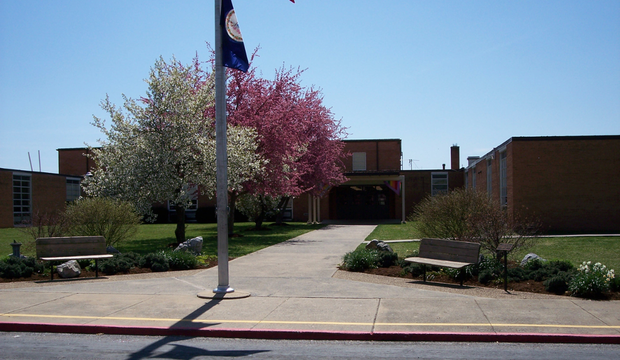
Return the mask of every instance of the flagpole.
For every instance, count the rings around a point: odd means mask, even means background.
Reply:
[[[212,291],[215,293],[229,293],[235,290],[229,286],[228,241],[228,223],[227,162],[226,87],[225,68],[224,70],[222,48],[223,44],[222,35],[223,30],[220,19],[221,9],[221,0],[215,0],[215,81],[216,103],[216,150],[217,188],[216,192],[217,200],[218,267],[218,287]]]
[[[218,266],[218,285],[212,292],[204,291],[196,295],[200,298],[215,299],[237,299],[249,297],[250,293],[235,291],[229,284],[228,237],[228,188],[227,139],[226,108],[226,80],[223,51],[223,40],[224,30],[221,19],[222,0],[214,0],[215,4],[215,94],[216,130],[216,186],[217,208],[216,212],[217,222]]]

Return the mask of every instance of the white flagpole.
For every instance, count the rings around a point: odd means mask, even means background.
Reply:
[[[216,150],[217,188],[216,192],[217,202],[217,227],[218,249],[218,287],[212,291],[215,293],[229,293],[235,290],[229,286],[228,241],[228,218],[227,169],[227,140],[226,107],[226,83],[225,70],[223,65],[222,42],[223,29],[220,22],[221,12],[221,0],[215,0],[215,56],[216,128]]]

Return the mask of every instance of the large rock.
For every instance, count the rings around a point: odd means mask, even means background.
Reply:
[[[382,241],[376,239],[371,240],[366,246],[366,249],[374,249],[391,253],[393,253],[393,251],[390,246],[386,243]]]
[[[546,261],[546,259],[544,259],[533,253],[528,253],[523,259],[521,262],[521,265],[522,267],[526,265],[529,261],[534,260]]]
[[[203,239],[200,235],[199,237],[193,238],[186,241],[178,245],[176,249],[173,251],[190,251],[194,253],[195,254],[200,254],[202,250],[203,240]]]
[[[77,261],[75,260],[71,260],[67,262],[57,266],[56,270],[58,274],[61,278],[71,278],[78,277],[81,273],[81,268]]]

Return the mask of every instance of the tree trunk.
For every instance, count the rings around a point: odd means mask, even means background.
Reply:
[[[289,196],[283,196],[280,200],[278,206],[278,211],[276,215],[276,225],[282,225],[283,221],[283,215],[290,198]]]
[[[255,230],[261,230],[262,228],[262,224],[264,220],[265,216],[265,208],[263,199],[262,194],[261,196],[257,196],[260,202],[260,206],[261,210],[259,215],[255,218]]]
[[[181,206],[177,205],[176,206],[177,226],[175,232],[177,244],[180,244],[185,241],[185,208]]]
[[[229,206],[228,227],[228,235],[231,236],[234,234],[234,223],[236,208],[236,200],[238,196],[237,192],[236,191],[232,191],[228,193],[229,197]]]

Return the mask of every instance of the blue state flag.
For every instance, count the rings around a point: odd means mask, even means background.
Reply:
[[[249,62],[246,53],[241,33],[231,0],[222,0],[221,15],[222,37],[223,65],[227,67],[237,69],[247,73],[249,66]]]

